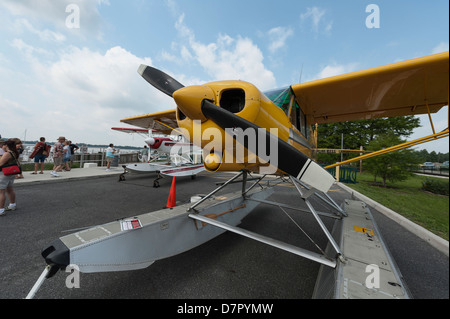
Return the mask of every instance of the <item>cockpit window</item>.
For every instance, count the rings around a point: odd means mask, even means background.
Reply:
[[[285,87],[287,88],[283,88],[270,91],[264,93],[273,103],[285,111],[285,114],[288,110],[291,96],[291,92],[290,87]]]
[[[280,108],[287,114],[289,110],[290,102],[292,94],[289,86],[285,88],[283,88],[270,91],[264,93],[272,102]],[[291,109],[290,119],[291,123],[306,137],[308,136],[308,132],[306,120],[306,117],[299,105],[295,102],[292,111]]]

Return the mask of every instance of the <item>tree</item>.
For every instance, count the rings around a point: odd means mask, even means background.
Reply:
[[[361,145],[365,150],[369,143],[379,136],[385,134],[391,133],[403,137],[409,137],[415,128],[420,127],[420,119],[413,116],[406,116],[402,117],[384,118],[378,119],[324,124],[318,125],[318,148],[340,149],[342,134],[344,142],[343,149],[359,150]],[[340,155],[336,154],[318,154],[318,160],[322,163],[333,163],[340,160]],[[359,156],[359,153],[348,153],[344,155],[344,160]]]
[[[373,174],[374,174],[375,182],[377,177],[381,177],[383,187],[386,187],[386,181],[388,180],[392,182],[405,180],[412,174],[410,170],[411,166],[416,163],[416,157],[411,149],[404,149],[392,152],[386,154],[373,157],[366,160],[365,169]],[[368,144],[368,149],[372,151],[376,151],[400,144],[405,142],[399,137],[392,132],[386,134],[380,135]]]

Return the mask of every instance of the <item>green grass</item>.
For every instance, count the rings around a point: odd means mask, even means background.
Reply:
[[[374,183],[373,175],[369,173],[358,174],[357,180],[358,184],[347,184],[349,187],[387,207],[443,238],[449,241],[449,197],[447,196],[433,194],[422,190],[422,184],[428,177],[415,175],[402,182],[388,182],[386,188],[382,187],[380,183]]]

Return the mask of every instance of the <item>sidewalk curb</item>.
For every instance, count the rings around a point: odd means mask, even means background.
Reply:
[[[29,185],[36,185],[50,183],[54,183],[71,181],[78,180],[116,176],[124,172],[122,171],[116,170],[109,172],[105,172],[104,169],[99,168],[77,168],[72,171],[63,173],[58,177],[53,177],[50,175],[50,171],[46,171],[45,176],[41,175],[36,175],[26,176],[25,174],[25,179],[19,179],[14,181],[14,187],[21,187]],[[31,172],[25,172],[26,174]]]
[[[413,233],[422,239],[426,241],[432,246],[449,257],[449,242],[442,238],[427,230],[421,226],[416,224],[392,210],[384,206],[364,195],[339,182],[336,182],[337,185],[348,192],[352,194],[357,198],[363,201],[367,204],[386,216],[396,222],[409,231]]]

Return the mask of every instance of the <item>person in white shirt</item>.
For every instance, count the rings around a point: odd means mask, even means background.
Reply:
[[[148,163],[148,159],[149,151],[147,147],[148,146],[144,146],[144,148],[141,152],[142,156],[142,162],[146,163],[147,161]]]

